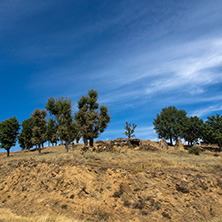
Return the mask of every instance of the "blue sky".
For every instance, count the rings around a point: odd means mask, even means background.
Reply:
[[[74,106],[73,111],[77,111],[76,104],[79,98],[92,88],[98,90],[100,103],[108,106],[112,118],[107,130],[101,135],[100,139],[111,139],[123,136],[125,120],[138,125],[135,131],[136,136],[142,139],[157,140],[157,136],[153,131],[152,121],[162,108],[173,105],[180,109],[185,109],[189,115],[197,115],[205,120],[208,115],[221,114],[222,106],[222,2],[218,0],[198,0],[194,1],[164,0],[152,1],[138,0],[116,1],[83,0],[79,1],[71,0],[40,0],[36,1],[24,0],[0,0],[0,92],[1,100],[0,121],[16,115],[20,123],[29,117],[36,107],[43,109],[49,97],[67,96],[73,100]]]

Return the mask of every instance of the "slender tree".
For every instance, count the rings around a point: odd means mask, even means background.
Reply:
[[[173,139],[177,141],[179,137],[183,137],[184,124],[186,120],[186,111],[182,110],[177,110],[176,107],[172,106],[165,108],[163,108],[160,114],[157,114],[156,120],[155,118],[153,122],[154,126],[154,130],[155,129],[157,133],[159,138],[170,139],[170,143],[172,146],[173,140]]]
[[[128,138],[129,139],[133,137],[135,137],[135,135],[133,134],[135,130],[135,129],[137,126],[137,125],[133,123],[133,124],[126,122],[125,129],[125,134]]]
[[[108,113],[108,108],[104,105],[99,107],[99,105],[97,101],[98,97],[98,92],[92,89],[88,91],[88,96],[82,96],[82,98],[78,101],[78,105],[79,111],[75,114],[75,118],[79,127],[79,129],[85,145],[87,145],[89,140],[91,148],[93,145],[94,139],[99,137],[98,136],[103,132],[104,132],[107,127],[110,120],[110,116]]]
[[[17,136],[18,135],[20,126],[18,120],[17,121],[16,117],[13,117],[9,119],[7,119],[5,120],[0,123],[0,143],[1,143],[0,147],[5,149],[7,152],[7,157],[9,157],[11,147],[14,146],[15,146],[16,142]]]
[[[41,147],[44,142],[45,142],[46,124],[46,117],[47,113],[46,110],[39,110],[38,108],[32,113],[33,125],[32,134],[32,138],[31,140],[34,145],[37,145],[38,149],[39,156],[41,153]]]
[[[18,137],[19,143],[22,148],[28,150],[33,147],[32,138],[32,130],[34,126],[34,123],[32,118],[29,118],[25,120],[22,123],[22,130]]]
[[[51,115],[55,116],[57,122],[58,128],[58,136],[60,139],[60,140],[65,142],[65,147],[67,153],[68,151],[68,147],[71,142],[75,139],[75,128],[74,130],[75,125],[73,120],[72,111],[72,107],[71,100],[67,98],[61,97],[57,98],[59,99],[50,98],[47,103],[46,108],[50,113]]]

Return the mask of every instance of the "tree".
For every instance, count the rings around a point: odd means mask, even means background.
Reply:
[[[216,116],[207,117],[207,121],[203,124],[202,130],[202,134],[204,142],[211,144],[217,144],[219,147],[219,151],[221,151],[222,149],[222,115],[216,114]]]
[[[47,113],[46,110],[40,110],[37,108],[32,114],[33,123],[32,136],[32,140],[31,138],[32,143],[38,147],[38,152],[40,156],[41,153],[41,146],[45,141],[46,123],[46,117]]]
[[[125,131],[126,129],[125,134],[128,138],[129,140],[131,137],[135,137],[135,135],[133,135],[134,131],[137,126],[137,125],[133,123],[131,126],[131,123],[126,122]],[[131,127],[132,125],[132,129]]]
[[[201,131],[203,124],[203,120],[200,119],[196,116],[192,117],[191,115],[191,117],[187,117],[185,123],[184,121],[183,137],[187,142],[188,140],[188,144],[192,146],[195,141],[196,143],[201,136]]]
[[[183,137],[184,124],[186,120],[186,111],[182,110],[177,110],[176,107],[172,106],[166,108],[163,108],[160,114],[157,114],[156,120],[155,118],[154,121],[153,120],[154,128],[159,138],[164,138],[165,140],[170,139],[170,143],[172,146],[173,139],[177,141],[179,137]]]
[[[18,120],[17,121],[16,117],[13,117],[9,119],[4,120],[1,124],[0,122],[0,143],[1,143],[0,147],[5,149],[7,152],[7,157],[9,157],[11,147],[14,146],[15,146],[16,142],[17,134],[18,136],[20,126]]]
[[[58,140],[58,137],[57,132],[58,128],[56,124],[56,121],[52,119],[49,119],[46,126],[46,137],[45,135],[46,140],[50,143],[50,141],[53,145],[54,143],[56,144]]]
[[[81,138],[80,126],[78,124],[76,120],[75,123],[75,135],[76,143],[80,143],[79,142]]]
[[[31,150],[29,149],[34,146],[33,145],[31,138],[32,140],[32,130],[34,126],[33,119],[31,118],[29,118],[25,120],[22,123],[22,130],[18,137],[19,143],[22,148],[27,150]]]
[[[97,101],[98,97],[98,92],[92,89],[88,91],[88,96],[82,96],[82,97],[78,102],[78,111],[75,115],[75,118],[79,127],[79,129],[85,145],[87,145],[89,140],[91,148],[93,145],[94,139],[99,137],[98,136],[103,132],[104,132],[107,127],[110,120],[110,116],[108,113],[108,109],[107,107],[103,105],[99,107],[99,105]]]
[[[60,140],[65,142],[65,147],[67,153],[68,151],[68,147],[70,143],[74,141],[75,137],[75,125],[73,120],[72,111],[72,107],[71,100],[67,98],[61,97],[60,97],[57,99],[55,99],[51,97],[48,101],[46,108],[50,113],[51,115],[55,116],[57,122],[58,128],[58,136],[60,139]]]

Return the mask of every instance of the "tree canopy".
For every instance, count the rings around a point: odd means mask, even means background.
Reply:
[[[32,142],[32,130],[34,126],[33,118],[29,118],[27,119],[22,122],[22,130],[18,137],[19,143],[22,148],[25,149],[29,150],[34,144]]]
[[[66,148],[66,152],[68,152],[68,146],[75,138],[75,125],[74,120],[72,114],[72,103],[71,99],[60,97],[57,99],[55,99],[51,97],[48,101],[46,108],[53,117],[54,115],[58,128],[58,136],[60,139],[60,140],[65,142]]]
[[[190,116],[192,117],[187,117],[185,123],[184,121],[183,135],[183,139],[184,137],[185,141],[188,141],[188,144],[192,146],[194,142],[197,142],[201,137],[201,132],[203,124],[203,120],[198,118],[197,116]]]
[[[58,126],[56,125],[56,121],[50,118],[47,123],[46,128],[46,133],[45,137],[47,141],[51,142],[52,144],[56,144],[58,140],[58,135],[57,130],[58,132]]]
[[[17,121],[16,117],[13,117],[9,119],[7,119],[5,120],[0,123],[0,143],[1,143],[0,147],[6,149],[7,151],[7,157],[9,157],[11,147],[14,146],[15,146],[16,142],[17,136],[18,135],[20,126],[18,120]]]
[[[32,140],[31,140],[33,144],[38,146],[38,151],[40,155],[41,153],[41,146],[45,141],[46,123],[46,117],[47,113],[46,110],[40,110],[37,108],[32,114],[33,123],[32,136]]]
[[[212,144],[217,144],[219,147],[220,152],[222,148],[222,115],[216,114],[216,116],[212,116],[207,118],[207,121],[203,124],[202,133],[203,138],[204,142]]]
[[[98,99],[98,92],[92,89],[88,91],[88,96],[82,96],[80,100],[78,102],[78,111],[75,115],[75,118],[77,122],[80,133],[84,141],[85,145],[87,144],[89,139],[90,145],[91,146],[93,146],[93,142],[96,137],[97,139],[99,135],[103,132],[104,132],[107,127],[110,120],[110,116],[108,113],[108,109],[107,107],[103,105],[99,107],[99,105],[97,101]]]
[[[154,130],[155,129],[157,133],[159,138],[163,138],[167,140],[169,139],[172,146],[173,140],[177,140],[183,136],[183,133],[184,123],[186,120],[186,114],[187,114],[185,110],[176,110],[178,109],[174,106],[170,106],[166,108],[163,108],[160,114],[157,114],[156,119],[155,118],[153,122],[154,126]]]

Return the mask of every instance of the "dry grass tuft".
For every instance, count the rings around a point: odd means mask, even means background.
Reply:
[[[77,220],[70,219],[66,217],[61,215],[53,216],[48,215],[40,216],[27,217],[19,216],[15,214],[9,209],[1,209],[0,207],[0,221],[3,222],[77,222]]]

